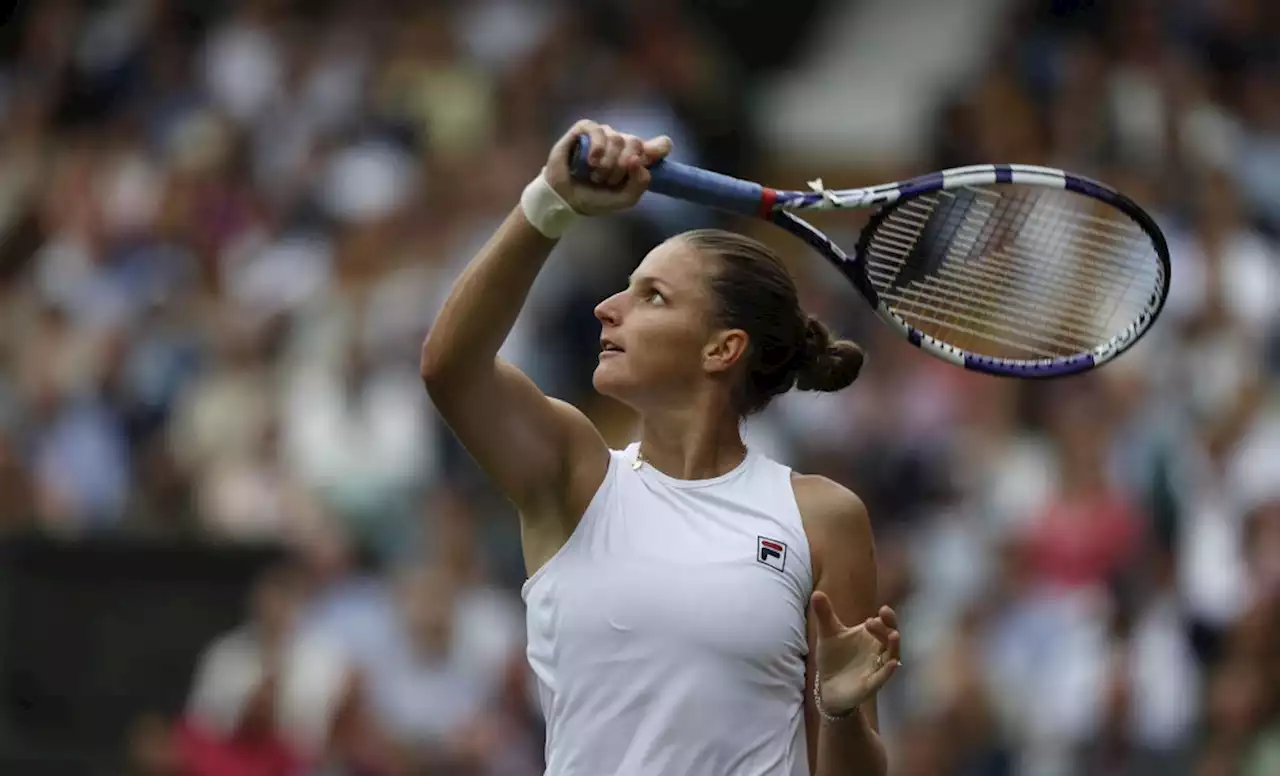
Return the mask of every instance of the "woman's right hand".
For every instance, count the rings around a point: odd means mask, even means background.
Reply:
[[[646,141],[589,120],[580,120],[554,145],[546,165],[545,176],[552,188],[579,214],[593,216],[625,210],[635,205],[649,186],[650,176],[647,167],[666,156],[673,146],[669,137],[661,136]],[[590,139],[588,162],[592,170],[592,182],[581,182],[571,176],[569,166],[570,154],[577,137],[585,133]]]

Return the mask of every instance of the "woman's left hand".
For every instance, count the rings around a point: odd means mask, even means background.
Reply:
[[[844,625],[836,615],[829,599],[823,592],[815,591],[810,602],[817,625],[817,677],[823,712],[837,716],[854,709],[873,697],[887,682],[900,665],[900,639],[895,612],[888,606],[882,607],[876,616],[852,627]]]

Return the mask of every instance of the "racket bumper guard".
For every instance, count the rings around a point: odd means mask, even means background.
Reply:
[[[1031,378],[1061,377],[1089,370],[1095,366],[1095,360],[1092,354],[1081,354],[1067,358],[1050,360],[1045,362],[1009,361],[989,357],[966,354],[964,358],[964,367],[969,370],[997,376]]]

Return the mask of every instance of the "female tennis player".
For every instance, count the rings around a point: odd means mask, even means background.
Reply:
[[[826,478],[800,475],[744,446],[740,421],[792,387],[832,392],[852,383],[862,363],[862,352],[850,342],[833,341],[825,327],[799,309],[795,284],[776,255],[753,239],[709,229],[683,234],[654,248],[631,276],[628,287],[597,305],[603,333],[594,387],[636,409],[642,421],[640,442],[612,451],[580,410],[541,393],[531,380],[496,357],[556,239],[578,218],[620,211],[637,203],[650,181],[646,166],[667,155],[671,144],[665,136],[647,141],[583,120],[561,138],[511,214],[458,280],[422,347],[421,374],[437,409],[479,464],[519,509],[525,560],[528,650],[547,724],[547,773],[553,776],[824,776],[885,774],[887,757],[877,731],[874,697],[900,664],[896,616],[888,606],[876,610],[876,567],[869,517],[857,496]],[[571,144],[581,132],[590,135],[592,183],[575,182],[568,168]]]

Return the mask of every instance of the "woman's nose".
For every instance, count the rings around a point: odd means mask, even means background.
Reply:
[[[621,313],[620,294],[615,294],[601,302],[595,307],[594,312],[595,316],[604,324],[610,326],[617,326],[620,322]]]

